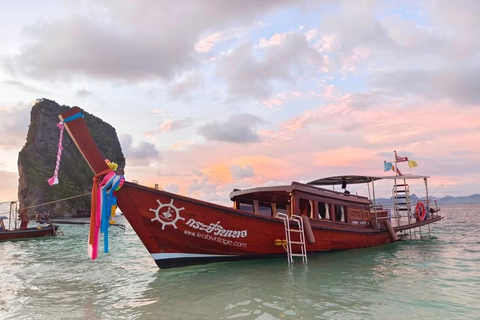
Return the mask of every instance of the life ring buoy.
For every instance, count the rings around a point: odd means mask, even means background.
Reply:
[[[415,216],[416,214],[417,221],[422,221],[425,219],[426,215],[426,209],[425,205],[422,201],[418,201],[420,202],[417,202],[415,210]]]

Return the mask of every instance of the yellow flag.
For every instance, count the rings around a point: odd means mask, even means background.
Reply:
[[[410,168],[416,167],[418,166],[417,162],[416,162],[412,160],[408,160],[409,169]]]

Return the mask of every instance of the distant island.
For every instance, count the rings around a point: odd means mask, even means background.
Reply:
[[[437,205],[454,204],[475,204],[480,203],[480,194],[471,194],[473,195],[465,196],[454,197],[448,195],[442,198],[430,197],[431,200],[437,200]],[[9,203],[2,203],[0,206],[0,215],[8,215]],[[377,198],[376,201],[377,204],[392,204],[392,198],[389,199],[385,198]],[[415,204],[419,198],[414,194],[410,195],[411,203]]]
[[[447,204],[465,204],[480,203],[480,194],[471,194],[473,195],[465,196],[454,197],[448,195],[442,198],[430,197],[430,200],[436,200],[438,205]],[[383,203],[392,203],[392,198],[389,199],[385,198],[379,198],[375,201],[380,204]],[[414,194],[410,195],[411,203],[416,203],[416,201],[420,199]]]

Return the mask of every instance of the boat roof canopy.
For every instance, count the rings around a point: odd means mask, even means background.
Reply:
[[[3,220],[8,219],[6,216],[0,216],[0,220]]]
[[[265,202],[280,203],[287,203],[290,199],[293,193],[300,192],[300,194],[304,196],[308,195],[319,196],[330,198],[334,198],[338,200],[368,204],[370,203],[367,197],[331,190],[315,186],[297,182],[293,182],[289,185],[272,186],[251,188],[243,190],[235,189],[230,193],[230,199],[234,201],[257,200]]]
[[[306,184],[313,185],[323,186],[328,185],[342,185],[344,182],[348,185],[352,184],[356,184],[367,183],[378,180],[408,179],[422,179],[431,178],[428,176],[415,175],[407,174],[402,175],[382,176],[366,176],[354,175],[336,176],[323,178],[311,181]]]

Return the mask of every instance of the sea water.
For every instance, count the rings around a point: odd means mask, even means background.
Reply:
[[[88,226],[74,225],[62,225],[63,236],[31,240],[0,242],[0,319],[273,319],[480,319],[480,204],[444,206],[440,212],[445,218],[440,222],[431,226],[431,238],[405,241],[373,248],[360,249],[309,256],[307,265],[299,264],[289,267],[285,258],[212,264],[165,270],[159,270],[126,220],[118,221],[127,224],[127,229],[110,228],[110,254],[100,253],[98,260],[91,262],[87,256]],[[422,235],[428,235],[428,227],[422,228]]]

